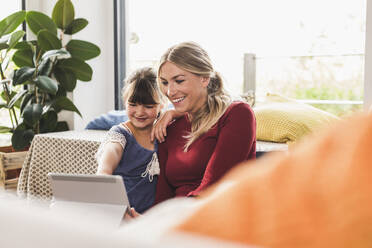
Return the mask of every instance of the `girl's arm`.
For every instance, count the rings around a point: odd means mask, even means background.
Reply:
[[[101,174],[112,175],[114,171],[118,165],[121,159],[123,151],[123,147],[118,143],[114,142],[110,142],[106,144],[105,145],[104,150],[98,162],[98,167],[97,174]]]
[[[151,134],[151,141],[154,141],[155,137],[157,139],[159,143],[160,143],[164,142],[166,135],[167,135],[166,130],[169,125],[173,122],[173,120],[183,116],[185,114],[180,112],[179,112],[174,109],[172,109],[164,112],[158,119],[154,125]]]

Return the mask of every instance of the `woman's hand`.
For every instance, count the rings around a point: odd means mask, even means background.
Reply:
[[[174,110],[167,110],[167,111],[160,115],[160,116],[154,125],[151,134],[151,141],[154,141],[155,137],[157,139],[159,143],[165,142],[164,141],[167,134],[166,130],[168,126],[172,123],[174,119],[182,116],[183,114]]]

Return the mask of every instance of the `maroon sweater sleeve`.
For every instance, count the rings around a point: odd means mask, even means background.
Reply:
[[[256,128],[256,123],[253,111],[248,104],[240,103],[235,106],[227,113],[222,117],[218,123],[219,127],[219,134],[215,149],[208,163],[201,183],[199,187],[189,193],[188,196],[197,196],[201,191],[217,181],[219,179],[230,169],[239,163],[250,158],[255,158]]]
[[[156,191],[155,204],[171,198],[175,196],[174,190],[173,188],[168,182],[165,176],[165,167],[167,160],[168,155],[167,148],[167,143],[166,141],[163,143],[159,144],[158,151],[159,162],[160,168],[160,174],[158,178],[157,186]]]

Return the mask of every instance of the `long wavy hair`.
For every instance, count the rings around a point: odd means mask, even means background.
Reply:
[[[180,68],[196,75],[209,78],[209,83],[207,87],[207,98],[206,102],[193,116],[191,123],[191,132],[185,136],[187,140],[184,151],[186,152],[191,144],[203,134],[212,128],[223,114],[231,102],[231,97],[226,91],[223,86],[223,80],[220,74],[214,70],[212,63],[207,52],[196,43],[192,42],[184,42],[169,48],[161,58],[159,63],[158,72],[158,78],[159,78],[160,70],[163,64],[168,61],[173,63]],[[162,87],[160,82],[159,81],[160,87]]]

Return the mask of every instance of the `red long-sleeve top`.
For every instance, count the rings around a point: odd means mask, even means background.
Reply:
[[[207,132],[201,136],[190,145],[188,151],[184,153],[184,146],[186,142],[185,136],[191,131],[191,124],[186,115],[178,119],[167,128],[167,136],[165,141],[159,145],[158,154],[160,166],[160,174],[157,186],[155,204],[170,198],[180,196],[195,196],[222,177],[227,171],[242,161],[255,158],[256,152],[256,124],[254,114],[252,110],[248,104],[241,102],[233,102],[227,109],[216,124]]]

